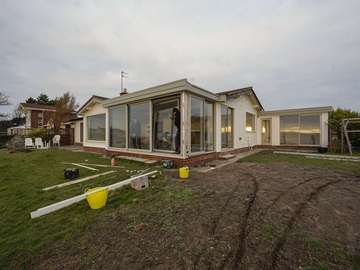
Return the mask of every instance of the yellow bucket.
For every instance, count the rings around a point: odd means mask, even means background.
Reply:
[[[179,168],[179,177],[183,179],[188,179],[189,177],[189,167],[186,166],[184,167]]]
[[[86,190],[86,192],[89,192],[99,190],[96,192],[91,194],[86,197],[90,207],[92,208],[90,209],[99,209],[105,206],[107,201],[108,194],[108,190],[106,188],[100,187],[96,187],[98,188],[94,188]]]

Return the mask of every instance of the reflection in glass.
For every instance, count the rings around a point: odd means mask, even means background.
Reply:
[[[203,129],[202,125],[203,121],[203,100],[199,98],[192,96],[191,99],[191,152],[198,152],[202,150],[202,141]]]
[[[222,148],[232,148],[233,146],[233,110],[225,105],[221,105],[221,142]]]
[[[126,146],[126,105],[120,105],[120,106],[109,108],[109,126],[110,130],[109,134],[110,138],[110,146],[115,147],[121,148],[125,148]]]
[[[149,149],[150,144],[149,143],[149,133],[150,129],[149,122],[149,102],[145,102],[142,103],[129,104],[128,128],[129,132],[128,137],[129,135],[129,148],[140,149]]]
[[[173,117],[173,108],[179,109],[179,98],[165,100],[153,101],[153,111],[154,143],[154,150],[162,150],[175,152],[176,148],[176,135],[180,136],[180,119],[178,119],[178,123],[175,123],[177,118]]]
[[[87,118],[87,134],[88,140],[105,141],[105,114],[99,114],[97,115],[88,116]]]
[[[213,151],[214,149],[214,113],[213,104],[205,101],[204,106],[204,151]]]
[[[320,145],[320,115],[286,115],[284,116],[280,116],[280,143],[290,145]]]

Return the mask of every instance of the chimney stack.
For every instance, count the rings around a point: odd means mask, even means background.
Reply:
[[[125,88],[120,92],[120,96],[124,95],[128,93],[126,88]]]

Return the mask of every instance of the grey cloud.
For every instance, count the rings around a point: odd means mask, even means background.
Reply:
[[[92,94],[116,96],[120,86],[119,72],[124,68],[129,74],[126,84],[130,91],[185,77],[197,84],[212,91],[217,91],[253,85],[264,105],[267,109],[324,105],[342,106],[360,110],[360,82],[358,74],[360,67],[360,37],[358,12],[360,5],[358,1],[214,1],[106,1],[3,1],[0,13],[0,89],[7,92],[15,103],[20,102],[30,95],[35,96],[45,90],[51,96],[56,96],[67,90],[72,91],[81,103]]]

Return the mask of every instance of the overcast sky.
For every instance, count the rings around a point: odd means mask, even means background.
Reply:
[[[120,71],[125,70],[130,74],[125,83],[130,92],[181,78],[188,78],[190,82],[214,92],[239,88],[252,85],[265,108],[270,109],[328,105],[345,107],[360,110],[360,0],[332,1],[293,1],[289,0],[279,1],[196,1],[192,0],[172,1],[89,1],[40,1],[0,0],[0,90],[10,96],[14,105],[31,96],[36,97],[41,91],[54,98],[69,89],[81,104],[93,94],[111,97],[118,95],[120,87]],[[0,111],[12,111],[12,106],[0,108]]]

